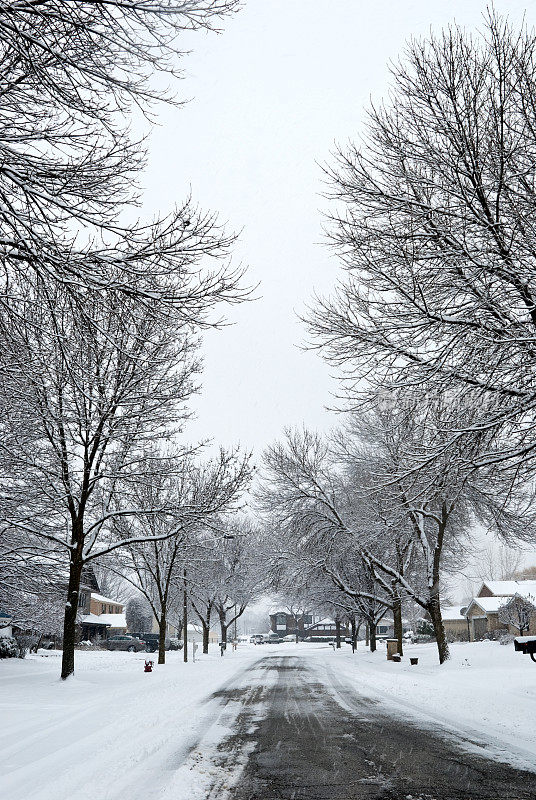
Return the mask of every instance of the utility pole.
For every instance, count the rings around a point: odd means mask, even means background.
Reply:
[[[183,659],[185,663],[188,661],[188,625],[187,602],[187,585],[186,581],[187,575],[185,567],[183,573]]]

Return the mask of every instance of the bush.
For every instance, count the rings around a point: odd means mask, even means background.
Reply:
[[[12,637],[0,637],[0,659],[16,657],[18,654],[18,648],[16,640]]]
[[[504,628],[500,628],[490,631],[486,632],[482,637],[482,641],[500,641],[504,636],[508,637],[509,635],[508,629]],[[513,637],[509,640],[513,642]]]
[[[24,659],[29,649],[31,650],[36,644],[40,638],[34,634],[28,633],[19,633],[14,636],[16,642],[17,650],[17,657]]]
[[[499,638],[499,643],[502,645],[509,645],[513,643],[515,636],[509,633],[503,632],[501,636]]]

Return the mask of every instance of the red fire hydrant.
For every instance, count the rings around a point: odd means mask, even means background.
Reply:
[[[154,663],[152,660],[145,660],[144,672],[152,672],[152,670]]]

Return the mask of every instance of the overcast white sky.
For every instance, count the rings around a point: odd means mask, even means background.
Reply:
[[[287,425],[303,424],[324,430],[337,422],[326,409],[337,386],[319,355],[298,349],[306,335],[295,314],[303,310],[314,291],[327,292],[337,276],[337,263],[321,242],[322,175],[318,164],[327,161],[333,146],[359,134],[364,122],[364,108],[370,97],[379,99],[387,88],[389,60],[396,59],[410,35],[421,35],[454,21],[472,28],[480,25],[486,1],[470,0],[245,0],[242,11],[225,21],[222,36],[196,34],[187,40],[193,51],[184,59],[185,77],[181,94],[194,98],[182,109],[160,108],[160,125],[151,133],[149,166],[145,178],[147,209],[163,211],[183,199],[190,189],[202,207],[218,210],[235,230],[243,229],[235,257],[249,266],[249,283],[260,283],[257,301],[229,311],[233,326],[206,336],[203,392],[194,404],[198,419],[190,427],[190,436],[253,448],[257,455]],[[536,20],[534,1],[497,0],[495,7],[519,21],[526,7],[529,23]]]

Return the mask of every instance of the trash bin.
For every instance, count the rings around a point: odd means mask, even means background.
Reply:
[[[387,660],[393,660],[393,656],[398,653],[398,639],[387,639],[386,642]]]

